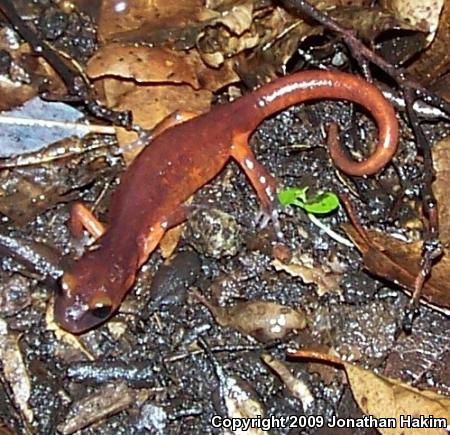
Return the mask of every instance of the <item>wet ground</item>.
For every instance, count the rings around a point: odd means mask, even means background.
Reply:
[[[420,386],[450,394],[450,373],[445,364],[449,356],[449,317],[423,305],[409,337],[400,328],[409,298],[394,284],[374,278],[364,271],[358,251],[334,240],[312,223],[301,209],[284,209],[280,217],[284,240],[278,242],[271,226],[261,230],[254,224],[258,211],[258,202],[243,173],[231,162],[213,182],[203,187],[192,199],[198,210],[189,219],[169,265],[164,266],[160,251],[155,251],[140,272],[137,281],[117,315],[106,324],[70,342],[60,332],[49,329],[48,313],[55,289],[51,280],[45,281],[9,255],[2,258],[0,312],[11,333],[16,334],[31,386],[30,408],[35,418],[28,426],[4,379],[0,391],[0,420],[15,433],[51,434],[55,433],[112,434],[197,434],[222,433],[210,425],[212,416],[229,414],[234,402],[234,416],[246,414],[248,406],[274,416],[358,417],[362,415],[341,372],[330,366],[286,360],[286,349],[303,347],[333,351],[345,359],[375,371]],[[412,175],[422,168],[408,156],[414,151],[409,133],[399,113],[404,128],[400,152],[394,163],[378,177],[352,180],[338,173],[331,163],[325,146],[324,124],[338,119],[344,141],[358,149],[358,137],[363,132],[367,142],[376,140],[376,130],[368,119],[346,103],[319,103],[290,109],[263,123],[250,142],[260,162],[275,176],[279,186],[309,186],[311,192],[322,190],[339,192],[350,187],[359,195],[353,199],[363,225],[394,233],[416,215],[409,201],[403,201],[395,216],[388,216],[398,192],[397,166]],[[110,197],[124,166],[113,145],[99,151],[85,153],[75,161],[66,160],[58,169],[60,189],[54,207],[19,226],[19,219],[2,218],[1,233],[13,238],[38,241],[62,256],[78,256],[86,247],[72,237],[68,229],[69,209],[75,198],[96,204],[96,215],[105,217]],[[274,336],[271,322],[278,314],[256,311],[244,305],[220,322],[198,298],[198,292],[214,306],[225,309],[236,303],[270,301],[304,313],[307,326],[283,330]],[[14,191],[14,179],[19,184],[24,177],[35,184],[54,175],[55,168],[50,163],[44,167],[1,171],[0,180],[2,190]],[[303,381],[313,400],[295,398],[281,378],[260,359],[264,353],[281,360],[296,379]],[[288,263],[293,257],[316,272],[310,283],[273,267],[274,256]],[[343,236],[340,224],[348,220],[342,208],[320,220]],[[273,434],[329,434],[326,428],[272,429]],[[429,137],[441,136],[446,126],[438,124],[428,126]],[[332,433],[375,434],[375,429],[341,430]],[[412,239],[420,234],[414,229],[407,233]],[[85,404],[86,397],[97,402]]]

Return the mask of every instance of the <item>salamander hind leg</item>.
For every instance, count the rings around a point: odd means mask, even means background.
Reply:
[[[70,221],[70,228],[72,233],[77,237],[81,237],[83,229],[86,229],[90,235],[97,239],[101,237],[105,233],[106,229],[105,225],[98,220],[94,215],[84,204],[80,203],[75,203],[71,210]]]
[[[282,239],[283,236],[279,222],[277,209],[278,205],[275,180],[271,174],[258,162],[248,144],[248,135],[234,135],[234,139],[231,148],[231,155],[241,167],[255,190],[261,203],[261,210],[257,218],[260,228],[264,228],[271,220],[275,228],[278,238]]]

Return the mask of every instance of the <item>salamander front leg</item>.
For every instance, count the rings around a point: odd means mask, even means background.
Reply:
[[[283,236],[279,222],[277,209],[278,203],[276,193],[276,185],[275,180],[271,174],[258,162],[248,144],[248,135],[234,135],[234,139],[231,148],[231,155],[241,167],[253,186],[261,203],[261,210],[257,219],[259,223],[260,228],[267,226],[268,222],[272,221],[278,238],[282,240]]]
[[[80,203],[75,203],[71,210],[70,221],[70,228],[72,233],[77,237],[81,237],[83,229],[86,229],[90,235],[97,239],[101,237],[106,231],[106,226],[97,219],[94,215],[84,204]]]

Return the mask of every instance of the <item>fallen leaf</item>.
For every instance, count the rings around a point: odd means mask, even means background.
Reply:
[[[39,214],[51,208],[56,204],[69,201],[77,198],[79,194],[76,189],[86,185],[96,180],[102,175],[106,177],[118,169],[111,167],[105,157],[108,151],[105,146],[89,149],[88,145],[89,141],[84,142],[77,138],[68,138],[55,143],[41,151],[9,159],[4,163],[7,169],[0,170],[0,212],[12,219],[18,226],[23,226]],[[20,163],[21,159],[32,160],[32,156],[37,156],[32,166],[23,166],[19,164],[15,167],[14,163]],[[56,149],[55,155],[61,156],[56,159],[49,158]]]
[[[163,259],[168,259],[173,254],[177,247],[183,231],[183,224],[180,224],[169,230],[165,233],[159,244],[161,255]]]
[[[218,324],[222,326],[228,326],[236,329],[243,333],[251,336],[262,342],[266,342],[278,339],[283,339],[287,334],[293,330],[300,330],[306,327],[307,322],[305,313],[287,306],[267,301],[253,301],[237,302],[232,306],[224,308],[213,304],[197,291],[193,291],[194,296],[198,299],[210,310]]]
[[[106,45],[98,50],[88,63],[86,72],[90,78],[95,79],[106,77],[114,77],[133,80],[141,84],[188,84],[197,90],[202,89],[216,91],[233,82],[239,81],[238,75],[234,72],[232,62],[226,62],[219,68],[211,68],[206,65],[196,50],[182,51],[171,50],[164,48],[143,46],[143,45],[111,43]]]
[[[19,106],[37,95],[42,85],[43,78],[46,82],[46,88],[49,92],[54,93],[59,95],[64,93],[65,88],[61,79],[51,67],[47,64],[43,58],[35,55],[28,43],[23,43],[17,33],[13,32],[8,26],[3,26],[0,30],[0,49],[3,50],[3,58],[2,62],[5,62],[5,56],[9,56],[9,65],[6,67],[3,63],[3,71],[0,71],[0,93],[2,97],[0,101],[0,110],[10,110],[11,108]]]
[[[105,41],[118,40],[120,36],[132,37],[134,33],[138,40],[142,40],[142,34],[149,33],[147,42],[151,42],[152,34],[164,31],[168,33],[159,37],[165,36],[166,40],[170,39],[170,30],[177,28],[181,28],[197,21],[200,12],[203,6],[203,0],[155,0],[151,1],[133,0],[112,0],[102,3],[98,28],[99,36],[101,41]]]
[[[311,392],[307,384],[301,379],[294,376],[283,362],[274,358],[268,354],[262,354],[261,358],[265,364],[269,366],[280,378],[290,393],[295,397],[301,400],[304,410],[308,409],[314,401],[314,397]]]
[[[435,174],[435,179],[432,185],[433,192],[437,200],[439,217],[439,237],[443,244],[448,246],[450,242],[450,204],[448,200],[450,196],[450,138],[447,137],[434,144],[432,151],[432,157]],[[448,251],[444,254],[448,256]]]
[[[376,427],[382,435],[443,435],[447,434],[447,421],[450,421],[450,398],[431,391],[414,388],[397,380],[388,378],[344,361],[332,355],[308,350],[301,351],[290,351],[288,355],[295,358],[320,360],[326,363],[337,364],[345,369],[351,390],[360,408],[367,416],[378,419],[378,422],[389,422],[396,425],[393,427]],[[420,417],[436,419],[442,419],[440,428],[423,428],[423,422],[421,428],[414,425],[419,423]],[[401,425],[409,420],[411,423],[406,427]]]
[[[202,57],[209,66],[216,68],[220,67],[224,62],[226,58],[233,56],[245,50],[255,47],[261,39],[256,31],[250,31],[253,20],[253,1],[244,0],[240,2],[235,2],[231,8],[220,11],[213,11],[209,9],[204,9],[201,14],[202,18],[206,18],[210,21],[209,25],[199,36],[197,40],[197,47]]]
[[[431,45],[421,53],[420,57],[413,63],[409,66],[408,71],[411,77],[427,86],[428,86],[450,69],[450,52],[448,49],[448,42],[450,39],[450,1],[444,1],[442,10],[440,13],[439,25],[434,39]],[[442,0],[435,0],[436,7],[440,4]],[[435,11],[430,12],[435,13]]]
[[[302,258],[295,258],[294,256],[288,264],[284,263],[277,259],[273,260],[272,263],[276,271],[283,271],[294,277],[300,277],[304,283],[308,284],[313,283],[317,285],[317,292],[319,296],[321,296],[331,291],[338,291],[343,275],[342,273],[336,273],[329,268],[323,265],[315,265],[308,261],[302,261]]]
[[[196,62],[201,61],[198,56],[195,58],[194,52],[188,53],[175,51],[157,47],[152,47],[131,45],[125,45],[117,43],[113,43],[101,47],[89,61],[86,70],[86,72],[90,78],[95,79],[106,76],[114,76],[137,81],[139,83],[165,82],[190,84],[193,88],[198,89],[200,85],[199,84],[196,73]]]
[[[357,31],[358,35],[368,40],[373,41],[383,32],[390,30],[406,30],[425,31],[415,22],[410,22],[401,15],[396,14],[392,11],[378,8],[369,7],[347,6],[342,6],[330,11],[330,15],[338,21],[338,22],[346,27],[350,27]]]
[[[405,21],[425,32],[429,33],[428,41],[431,42],[434,38],[439,22],[439,18],[444,4],[444,0],[382,0],[380,4],[385,9],[392,12],[398,19]]]
[[[104,79],[104,85],[108,106],[113,107],[118,110],[132,110],[134,121],[143,128],[151,129],[169,115],[177,111],[184,112],[182,111],[194,112],[199,114],[207,112],[210,108],[211,96],[211,92],[203,90],[194,91],[189,85],[163,86],[155,85],[147,86],[124,82],[112,78],[110,79]],[[117,129],[117,135],[119,144],[123,146],[128,145],[136,139],[136,135],[123,129]],[[125,158],[129,163],[140,151],[140,147],[126,153]]]
[[[403,288],[410,295],[414,289],[415,280],[420,270],[422,241],[407,243],[385,234],[372,230],[367,231],[370,242],[365,241],[349,223],[341,226],[363,255],[364,266],[369,272],[395,283]],[[432,306],[450,308],[450,282],[448,278],[450,274],[450,257],[445,255],[434,263],[429,279],[425,282],[422,290],[421,297]]]
[[[425,315],[419,316],[414,320],[414,327],[410,335],[401,334],[394,343],[385,362],[383,374],[393,378],[402,378],[413,386],[423,388],[432,386],[443,394],[450,395],[450,367],[448,363],[450,359],[450,336],[447,332],[450,328],[450,318],[435,312],[430,312]]]
[[[48,102],[36,97],[24,103],[21,107],[8,111],[0,112],[0,158],[15,156],[22,154],[35,152],[49,145],[71,136],[75,136],[80,138],[91,132],[90,126],[76,122],[85,116],[85,115],[67,104],[56,102]],[[113,133],[112,129],[109,133]]]
[[[143,404],[149,396],[149,390],[143,389],[138,390],[128,387],[124,381],[119,383],[113,383],[103,386],[81,400],[73,404],[64,422],[58,425],[57,430],[65,435],[69,435],[95,423],[109,416],[117,413],[132,406],[137,407]]]
[[[322,26],[312,26],[287,12],[284,8],[276,7],[270,12],[255,18],[252,27],[252,33],[259,35],[258,43],[250,52],[238,53],[236,57],[236,69],[242,79],[250,89],[260,84],[273,80],[296,51],[303,40],[312,35],[319,34],[323,32]]]
[[[8,331],[7,323],[2,319],[0,319],[0,359],[4,376],[12,391],[15,402],[28,423],[32,423],[34,417],[33,412],[28,403],[31,395],[31,382],[22,355],[19,345],[19,340],[20,336],[12,332]]]
[[[228,427],[224,434],[243,435],[259,435],[268,434],[268,432],[258,427],[253,427],[245,428],[241,426],[245,424],[245,420],[249,421],[254,418],[264,418],[266,414],[265,408],[251,385],[246,381],[240,377],[235,375],[228,375],[222,367],[216,362],[214,366],[217,377],[219,381],[219,389],[220,397],[225,406],[227,416],[234,422],[232,427]]]

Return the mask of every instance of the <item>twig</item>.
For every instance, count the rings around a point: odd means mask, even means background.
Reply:
[[[42,153],[37,153],[27,154],[5,159],[0,159],[0,170],[20,167],[24,167],[45,164],[53,161],[60,160],[74,156],[79,155],[100,149],[109,147],[109,145],[102,142],[101,144],[84,147],[69,147],[69,150],[64,149],[61,153],[58,148],[53,154],[43,156]]]
[[[116,132],[115,127],[102,125],[90,124],[76,123],[72,122],[58,121],[39,119],[34,119],[17,117],[0,115],[0,124],[16,125],[20,125],[34,127],[57,128],[78,129],[82,130],[87,133],[93,133],[114,135]]]

